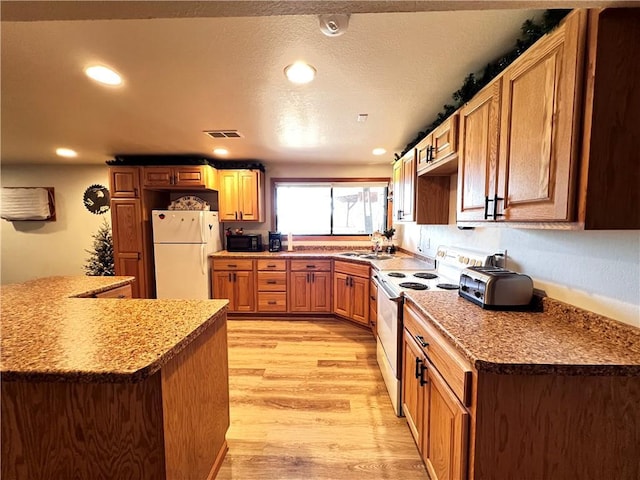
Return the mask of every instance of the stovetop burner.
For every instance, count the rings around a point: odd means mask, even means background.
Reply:
[[[436,274],[424,272],[419,272],[413,274],[414,277],[424,279],[434,279],[438,277]]]
[[[440,283],[442,284],[437,284],[437,287],[442,289],[449,290],[458,290],[460,285],[448,283]]]
[[[406,274],[399,272],[391,272],[387,274],[390,277],[401,278],[405,278],[406,276]]]
[[[428,289],[428,286],[424,284],[415,282],[404,282],[399,284],[400,287],[405,288],[416,290],[424,290]]]

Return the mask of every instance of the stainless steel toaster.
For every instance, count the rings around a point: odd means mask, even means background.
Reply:
[[[527,309],[531,302],[533,294],[533,282],[529,276],[501,268],[489,266],[470,267],[463,270],[460,277],[459,296],[469,300],[485,309],[498,310],[516,310]]]

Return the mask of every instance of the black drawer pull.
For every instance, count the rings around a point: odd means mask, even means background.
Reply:
[[[306,265],[306,268],[316,268],[316,265]]]
[[[268,267],[266,268],[275,268],[278,266],[274,264],[270,264],[266,266]]]
[[[267,280],[267,282],[265,283],[270,284],[275,284],[277,283],[276,280]]]
[[[232,268],[237,268],[237,264],[227,264],[227,267]]]
[[[428,347],[429,345],[424,339],[424,337],[419,335],[415,335],[415,338],[422,347]]]
[[[278,303],[275,301],[268,301],[268,304],[271,305],[275,305]]]

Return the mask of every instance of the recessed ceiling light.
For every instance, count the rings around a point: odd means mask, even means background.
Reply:
[[[292,83],[299,84],[305,84],[311,82],[314,78],[316,73],[316,69],[310,65],[303,62],[296,62],[284,68],[284,72],[286,76]]]
[[[96,65],[85,68],[85,74],[92,79],[100,83],[113,86],[122,85],[122,78],[118,73],[111,69],[107,67],[100,65]]]
[[[71,149],[65,148],[57,148],[55,153],[59,156],[66,157],[70,158],[77,157],[77,152]]]
[[[217,148],[213,150],[213,153],[216,155],[222,155],[220,156],[228,155],[229,153],[229,151],[227,149],[223,148]]]
[[[373,149],[372,153],[374,154],[372,155],[382,155],[386,153],[386,149],[378,147],[378,148]]]

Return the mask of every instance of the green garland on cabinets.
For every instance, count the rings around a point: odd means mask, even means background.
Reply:
[[[418,132],[417,136],[407,144],[405,148],[400,154],[395,153],[395,160],[399,159],[418,144],[421,140],[443,122],[459,108],[470,100],[486,85],[532,45],[544,35],[554,29],[571,10],[561,9],[563,10],[546,10],[539,22],[529,19],[524,22],[521,27],[522,35],[516,42],[515,47],[506,54],[493,62],[488,63],[479,78],[472,72],[465,78],[461,87],[451,95],[455,104],[445,104],[442,111],[438,114],[435,120],[422,131]]]

